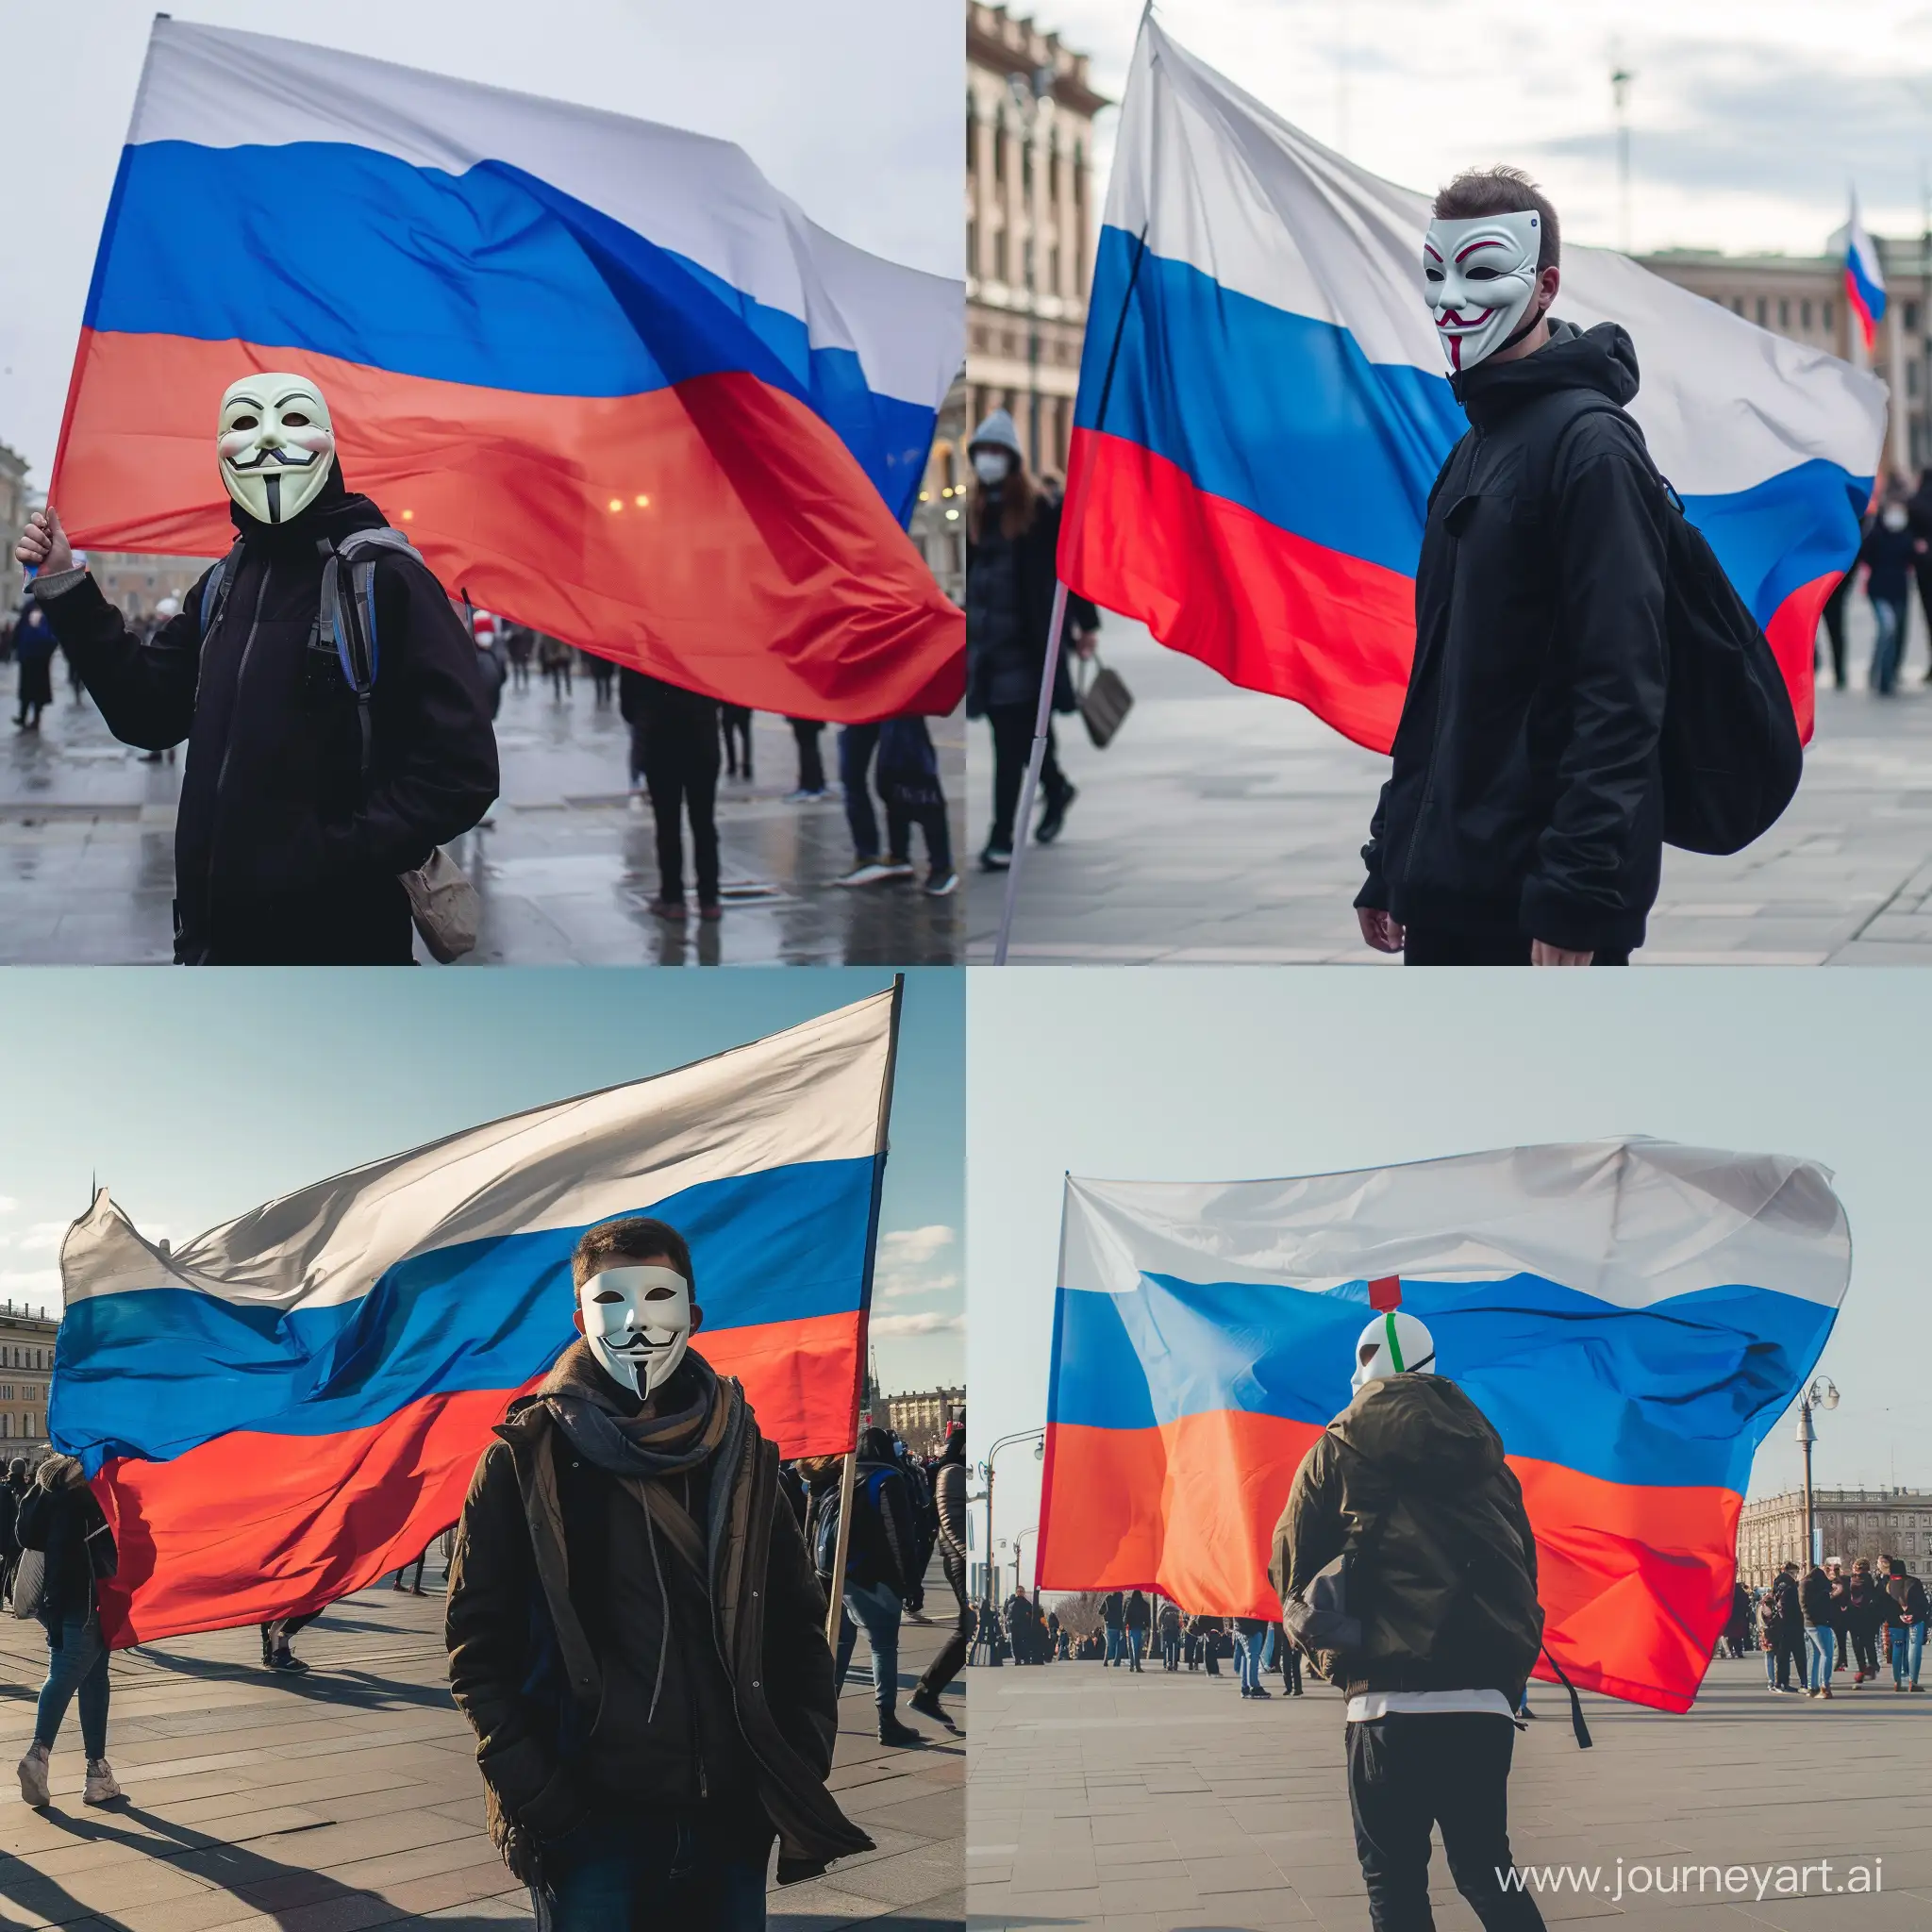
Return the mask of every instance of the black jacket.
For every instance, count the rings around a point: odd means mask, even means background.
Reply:
[[[1151,1607],[1143,1594],[1137,1590],[1127,1597],[1123,1617],[1127,1629],[1146,1629],[1151,1626],[1152,1617]]]
[[[1663,805],[1658,746],[1666,691],[1665,601],[1668,505],[1647,463],[1638,425],[1621,411],[1639,387],[1634,349],[1621,326],[1557,325],[1550,345],[1516,362],[1480,364],[1458,378],[1458,394],[1472,425],[1446,461],[1431,494],[1416,584],[1416,654],[1386,782],[1363,855],[1369,877],[1356,904],[1389,910],[1399,922],[1458,930],[1506,930],[1569,949],[1624,950],[1641,945],[1659,879]],[[1581,388],[1620,407],[1590,413],[1557,435],[1549,397]]]
[[[202,578],[178,615],[142,644],[88,575],[45,603],[55,628],[116,737],[151,750],[189,741],[175,830],[176,958],[186,964],[408,964],[411,955],[408,905],[397,876],[477,823],[497,793],[498,769],[488,692],[475,645],[433,575],[405,558],[383,555],[375,575],[379,660],[372,707],[375,746],[365,792],[356,702],[342,675],[308,649],[319,608],[323,558],[317,543],[386,524],[375,505],[331,480],[320,498],[288,525],[273,528],[234,511],[242,541],[214,635],[201,638]]]
[[[1117,1591],[1105,1596],[1099,1607],[1104,1626],[1122,1628],[1124,1613],[1124,1593]]]
[[[1830,1627],[1834,1621],[1831,1587],[1828,1577],[1820,1570],[1807,1574],[1800,1583],[1799,1595],[1804,1624],[1808,1627]]]
[[[988,500],[980,538],[968,543],[966,613],[968,666],[967,714],[976,718],[994,708],[1037,708],[1055,594],[1060,508],[1041,493],[1028,525],[1014,539],[1007,538],[1000,527],[996,502]],[[1069,592],[1062,630],[1062,645],[1069,635],[1098,628],[1099,613],[1089,601]],[[1054,710],[1070,713],[1074,708],[1074,691],[1064,648],[1056,674]]]
[[[862,1585],[884,1585],[903,1598],[915,1581],[916,1532],[905,1474],[893,1463],[862,1459],[856,1466],[852,1521],[847,1544],[847,1581]]]
[[[113,1538],[99,1505],[90,1490],[77,1479],[77,1466],[63,1458],[75,1477],[51,1490],[36,1480],[20,1500],[15,1529],[23,1549],[42,1551],[45,1557],[45,1583],[39,1614],[58,1649],[62,1625],[67,1620],[91,1618],[96,1611],[96,1579],[114,1575],[116,1564]]]

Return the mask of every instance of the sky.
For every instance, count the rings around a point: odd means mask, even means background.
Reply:
[[[1925,982],[1916,970],[1866,975],[1852,997],[1802,971],[1355,974],[1320,970],[1152,969],[1135,972],[1033,968],[972,974],[968,995],[968,1362],[974,1460],[1000,1437],[1044,1424],[1063,1179],[1232,1180],[1342,1171],[1491,1148],[1641,1134],[1693,1144],[1812,1158],[1833,1170],[1853,1234],[1854,1268],[1843,1308],[1819,1365],[1842,1392],[1841,1406],[1816,1418],[1815,1480],[1820,1487],[1905,1485],[1932,1490],[1932,1407],[1924,1394],[1927,1102],[1932,1092],[1932,1039],[1915,1018]],[[1018,1442],[995,1465],[996,1538],[1008,1541],[1038,1522],[1039,1463]],[[1753,1496],[1796,1488],[1802,1473],[1793,1408],[1774,1424],[1755,1460]]]
[[[848,0],[811,8],[774,0],[691,7],[683,0],[544,0],[537,8],[487,0],[172,0],[175,19],[277,35],[669,124],[737,142],[820,225],[861,247],[932,274],[963,274],[963,143],[955,137],[963,89],[963,29],[956,0]],[[0,75],[7,76],[5,125],[17,206],[0,285],[0,440],[30,459],[35,488],[45,489],[100,228],[125,138],[154,8],[150,0],[86,0],[78,6],[0,0]]]
[[[1632,243],[1640,251],[1676,246],[1815,254],[1842,220],[1854,183],[1873,231],[1917,235],[1924,220],[1922,181],[1932,162],[1932,13],[1924,0],[1876,0],[1851,9],[1806,0],[1605,0],[1582,8],[1534,0],[1160,0],[1158,17],[1171,36],[1309,133],[1390,179],[1428,191],[1463,167],[1505,160],[1528,168],[1553,195],[1569,240],[1615,247],[1620,242],[1611,70],[1630,71]],[[1037,23],[1092,58],[1094,85],[1118,99],[1141,9],[1135,0],[1041,0]],[[1115,116],[1102,123],[1107,153]]]
[[[5,977],[16,1025],[0,1067],[0,1297],[58,1308],[58,1243],[97,1177],[147,1238],[180,1241],[292,1189],[495,1117],[684,1065],[887,989],[891,974],[856,969],[682,975],[651,969],[218,973],[14,968]],[[963,1212],[963,993],[957,972],[908,973],[872,1324],[881,1381],[888,1393],[958,1384],[964,1360],[959,1232]]]

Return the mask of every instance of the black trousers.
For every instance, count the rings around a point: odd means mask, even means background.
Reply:
[[[720,866],[715,804],[721,759],[718,740],[708,729],[700,741],[685,731],[658,733],[647,730],[637,733],[637,751],[654,813],[661,897],[678,903],[684,898],[682,824],[686,815],[690,819],[699,905],[719,904]]]
[[[1533,1896],[1504,1887],[1512,1863],[1507,1826],[1507,1795],[1515,1727],[1500,1715],[1478,1712],[1404,1713],[1346,1725],[1349,1790],[1356,1839],[1374,1932],[1431,1932],[1434,1924],[1428,1896],[1431,1825],[1440,1826],[1452,1878],[1487,1932],[1518,1932],[1544,1924]]]
[[[969,1616],[965,1590],[965,1564],[963,1557],[942,1550],[941,1560],[947,1581],[954,1594],[958,1607],[956,1628],[922,1675],[919,1689],[937,1694],[958,1674],[967,1655]]]
[[[732,775],[737,775],[741,763],[743,776],[748,779],[753,776],[751,734],[752,715],[750,708],[724,705],[720,707],[720,715],[726,762]]]
[[[820,736],[824,727],[822,722],[788,718],[796,743],[798,759],[798,790],[806,791],[824,791],[826,788]]]
[[[1840,690],[1846,687],[1846,651],[1844,608],[1851,584],[1857,574],[1855,567],[1841,578],[1824,605],[1823,617],[1828,641],[1835,685]]]
[[[1528,966],[1531,961],[1531,941],[1511,930],[1456,930],[1410,925],[1406,928],[1404,957],[1406,966]],[[1598,951],[1591,963],[1600,966],[1628,966],[1628,950],[1619,952]]]
[[[1874,1626],[1861,1622],[1852,1626],[1851,1635],[1857,1669],[1873,1677],[1876,1677],[1879,1668]]]
[[[1805,1688],[1808,1675],[1802,1625],[1780,1627],[1774,1646],[1776,1679],[1780,1688],[1790,1687],[1792,1674],[1795,1671],[1798,1688]]]
[[[1003,850],[1011,850],[1014,843],[1014,824],[1031,749],[1036,710],[1032,705],[990,707],[986,714],[991,729],[994,755],[993,822],[989,843]],[[1056,736],[1050,724],[1041,779],[1041,795],[1050,801],[1064,794],[1071,789],[1058,763]]]

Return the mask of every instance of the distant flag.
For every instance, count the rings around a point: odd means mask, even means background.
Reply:
[[[1371,1310],[1401,1307],[1429,1325],[1438,1361],[1495,1424],[1524,1491],[1537,1543],[1549,1652],[1577,1685],[1667,1710],[1690,1707],[1731,1609],[1739,1518],[1756,1447],[1812,1372],[1849,1279],[1849,1228],[1825,1170],[1809,1161],[1630,1141],[1521,1148],[1311,1178],[1229,1184],[1066,1181],[1037,1569],[1046,1590],[1153,1588],[1198,1613],[1278,1617],[1267,1573],[1271,1535],[1303,1456],[1349,1399],[1355,1344]]]
[[[729,142],[291,41],[176,21],[158,16],[95,263],[50,493],[75,540],[110,549],[220,555],[233,539],[213,457],[217,401],[250,368],[311,375],[329,396],[347,487],[370,492],[454,591],[564,641],[736,705],[843,723],[951,709],[963,689],[963,624],[908,535],[941,404],[963,357],[963,286],[873,256],[819,227]]]
[[[763,1431],[788,1457],[851,1449],[861,1379],[898,1006],[896,990],[675,1072],[538,1108],[322,1181],[174,1246],[143,1238],[104,1189],[66,1236],[60,1258],[64,1302],[48,1424],[55,1448],[79,1457],[117,1536],[119,1574],[101,1589],[104,1624],[114,1647],[320,1607],[411,1558],[458,1516],[476,1461],[510,1398],[540,1381],[574,1337],[571,1252],[586,1225],[621,1215],[666,1219],[689,1239],[703,1324],[691,1346],[722,1373],[740,1376]]]
[[[1844,281],[1847,301],[1858,322],[1866,353],[1870,357],[1875,345],[1877,325],[1886,312],[1887,298],[1878,253],[1864,227],[1855,191],[1851,198],[1847,233]]]
[[[1294,699],[1357,742],[1386,752],[1393,738],[1412,658],[1414,581],[1429,487],[1467,422],[1453,396],[1422,289],[1421,250],[1430,203],[1324,148],[1174,42],[1151,15],[1143,20],[1125,91],[1093,275],[1059,548],[1060,575],[1074,592],[1146,623],[1159,641],[1206,662],[1236,684]],[[1657,460],[1771,640],[1808,737],[1814,635],[1824,602],[1854,558],[1884,431],[1883,385],[1824,352],[1774,335],[1607,251],[1569,245],[1556,314],[1583,326],[1616,319],[1632,332],[1643,379],[1632,410]]]

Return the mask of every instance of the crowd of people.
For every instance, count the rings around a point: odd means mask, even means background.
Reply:
[[[1835,1678],[1848,1674],[1853,1691],[1889,1675],[1895,1694],[1919,1693],[1928,1612],[1927,1588],[1900,1558],[1882,1553],[1874,1563],[1860,1557],[1848,1567],[1837,1557],[1804,1569],[1796,1561],[1784,1563],[1768,1588],[1736,1586],[1724,1642],[1734,1658],[1755,1645],[1764,1656],[1768,1689],[1774,1693],[1832,1699]]]

